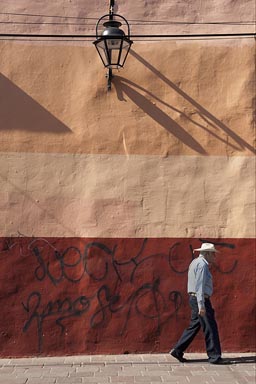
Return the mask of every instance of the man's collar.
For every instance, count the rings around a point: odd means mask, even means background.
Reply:
[[[199,254],[199,257],[203,259],[204,262],[208,265],[210,264],[208,262],[202,254]]]

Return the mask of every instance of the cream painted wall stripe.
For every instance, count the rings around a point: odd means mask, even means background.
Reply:
[[[151,156],[97,155],[10,153],[1,153],[0,158],[0,177],[1,181],[0,198],[0,236],[16,236],[20,232],[27,236],[80,237],[190,237],[197,236],[239,238],[250,238],[255,236],[255,177],[255,159],[251,157],[234,157],[230,158],[219,156],[204,157],[200,156],[179,156],[165,157]]]

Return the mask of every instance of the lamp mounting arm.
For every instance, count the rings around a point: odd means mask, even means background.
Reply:
[[[111,83],[113,76],[112,69],[110,68],[108,68],[108,71],[105,76],[106,76],[107,80],[107,88],[109,92],[111,89]]]
[[[115,2],[114,0],[110,0],[109,3],[109,20],[113,20],[114,8]]]

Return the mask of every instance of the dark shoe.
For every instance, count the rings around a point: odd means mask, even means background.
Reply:
[[[215,360],[209,360],[209,363],[214,364],[215,364],[218,365],[216,364],[222,365],[220,364],[225,364],[225,361],[220,357]]]
[[[183,353],[179,353],[174,349],[170,351],[170,355],[177,359],[180,362],[187,362],[188,360],[184,358],[183,357]]]

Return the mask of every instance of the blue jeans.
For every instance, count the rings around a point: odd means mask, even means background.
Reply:
[[[174,348],[179,354],[183,355],[183,353],[186,349],[191,343],[199,331],[201,327],[204,333],[207,354],[211,363],[217,360],[221,357],[221,349],[219,337],[218,329],[214,314],[214,310],[211,304],[210,299],[205,299],[205,306],[206,312],[205,316],[199,316],[198,311],[199,311],[196,296],[189,296],[189,304],[191,308],[191,318],[189,326],[187,329],[185,329],[181,337],[174,347]]]

